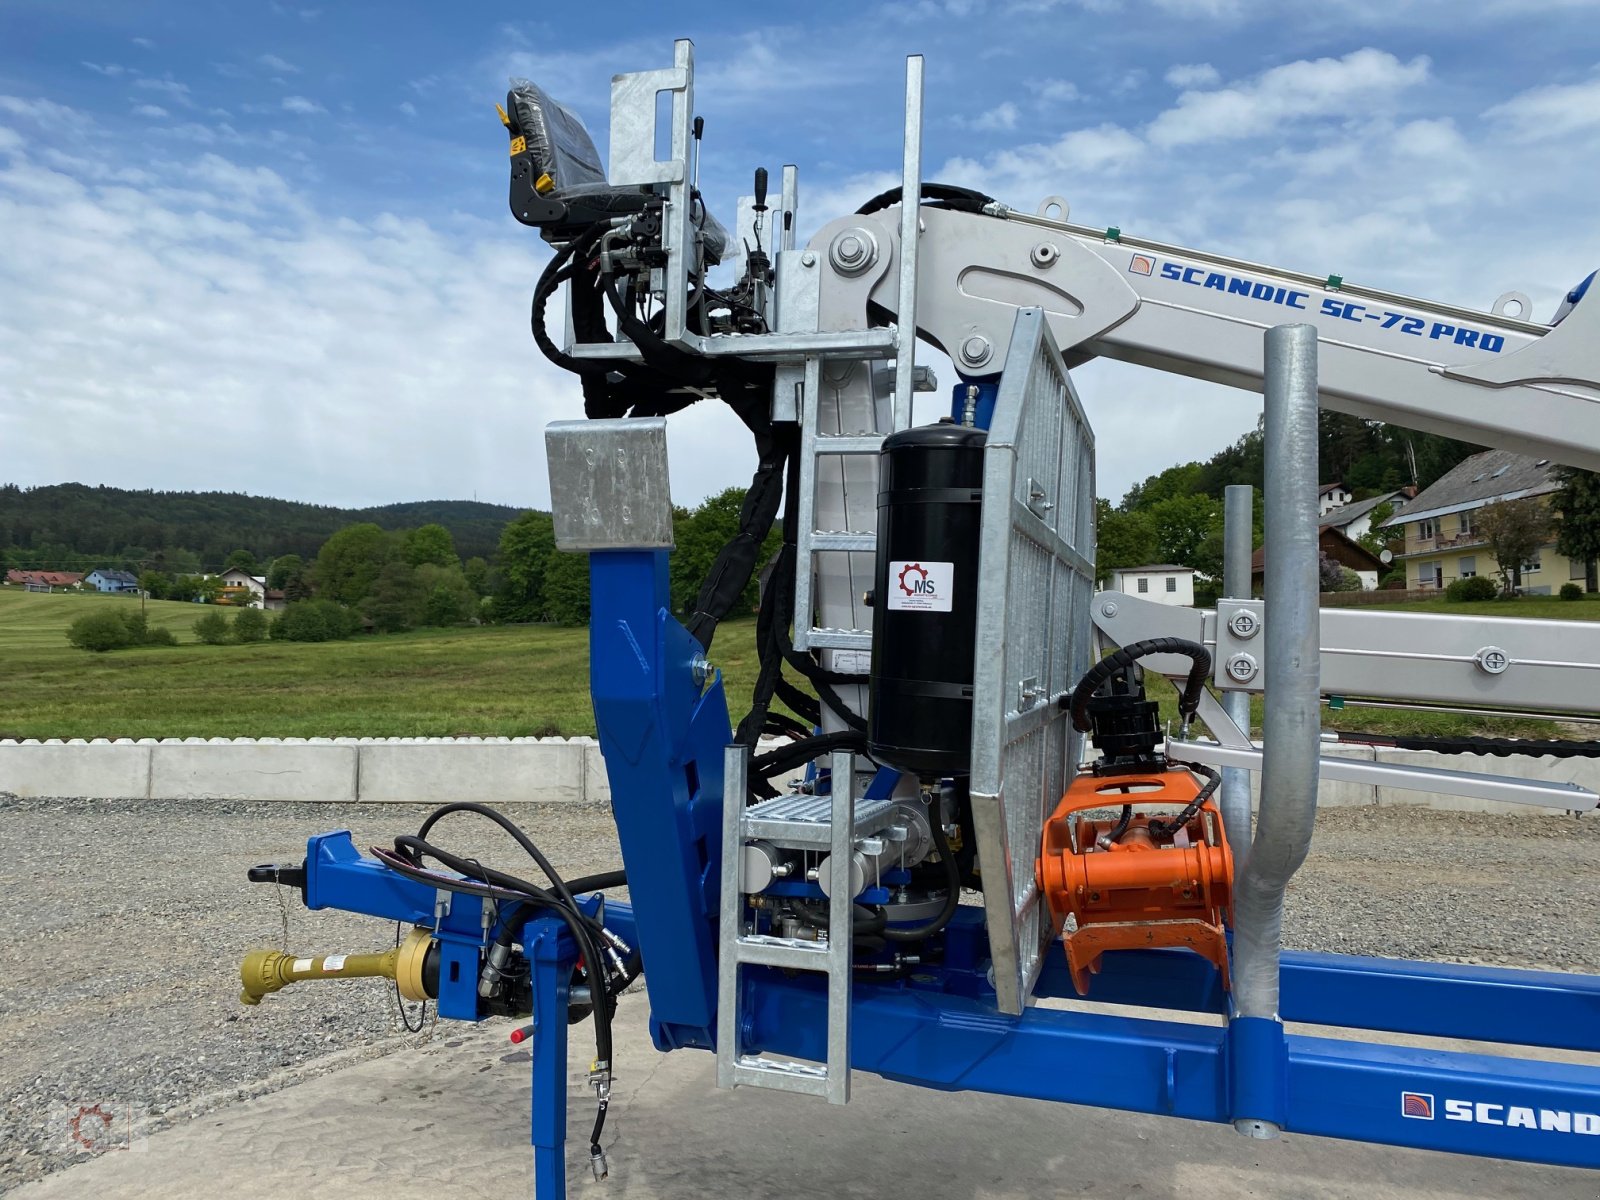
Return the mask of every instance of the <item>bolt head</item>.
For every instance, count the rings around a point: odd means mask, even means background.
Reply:
[[[1229,677],[1238,682],[1248,682],[1256,676],[1259,670],[1259,665],[1251,654],[1239,653],[1230,657],[1225,664],[1225,670]]]
[[[1248,610],[1241,610],[1234,613],[1229,619],[1228,626],[1233,635],[1242,640],[1247,640],[1254,637],[1260,630],[1261,625],[1255,614]]]
[[[1478,667],[1486,673],[1493,675],[1504,673],[1508,668],[1511,662],[1510,656],[1502,649],[1496,646],[1485,646],[1475,653],[1474,660]]]
[[[816,256],[813,252],[807,251],[802,256],[801,262],[804,267],[813,267],[816,263]]]
[[[1030,259],[1036,268],[1047,268],[1055,263],[1059,257],[1059,251],[1055,245],[1044,241],[1034,246],[1030,253]]]
[[[858,261],[864,253],[864,249],[858,237],[854,235],[845,235],[840,241],[838,250],[839,256],[842,260],[851,262]]]
[[[988,339],[980,334],[974,334],[966,339],[961,345],[960,354],[963,361],[968,364],[974,366],[981,365],[989,360],[992,355],[992,347]]]
[[[1116,602],[1108,600],[1103,603],[1101,607],[1101,612],[1104,617],[1111,618],[1115,617],[1119,610]]]

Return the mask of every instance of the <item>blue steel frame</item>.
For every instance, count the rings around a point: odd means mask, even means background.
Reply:
[[[1600,1067],[1284,1033],[1277,1020],[1227,1020],[1227,1002],[1214,967],[1180,950],[1109,954],[1091,1000],[1207,1016],[1201,1022],[1108,1014],[1077,1004],[1062,955],[1052,955],[1034,990],[1038,1004],[1016,1018],[995,1012],[982,916],[964,909],[946,931],[944,961],[900,982],[854,981],[851,1065],[894,1080],[944,1090],[972,1090],[1214,1121],[1268,1120],[1291,1132],[1577,1167],[1600,1168]],[[657,1048],[714,1048],[722,754],[731,730],[720,676],[697,682],[698,645],[667,611],[667,552],[653,550],[592,553],[591,684],[623,859],[638,908],[611,902],[604,922],[643,954]],[[1281,1019],[1314,1025],[1600,1053],[1600,977],[1290,952],[1281,967]],[[477,954],[494,928],[476,899],[458,895],[436,916],[438,894],[358,854],[346,834],[328,834],[308,844],[306,903],[437,928],[442,950],[440,1015],[474,1019]],[[543,916],[528,923],[521,939],[534,968],[533,1136],[538,1200],[565,1197],[566,991],[576,953],[560,921]],[[742,973],[743,1048],[816,1061],[826,1058],[826,996],[822,979],[753,967]]]

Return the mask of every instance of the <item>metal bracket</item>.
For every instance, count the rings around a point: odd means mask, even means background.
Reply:
[[[640,549],[669,549],[674,546],[665,417],[553,422],[545,428],[555,541],[559,549],[569,551]]]

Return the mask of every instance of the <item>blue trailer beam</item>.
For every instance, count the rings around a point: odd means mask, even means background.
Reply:
[[[1284,1021],[1424,1036],[1600,1053],[1600,977],[1547,971],[1286,951],[1281,957],[1280,1014]],[[1087,1001],[1221,1014],[1227,1009],[1217,970],[1198,955],[1180,950],[1136,950],[1107,954]],[[1077,999],[1062,952],[1053,952],[1042,971],[1034,994],[1040,998]]]
[[[858,986],[853,1010],[852,1066],[900,1082],[946,1090],[971,1090],[1221,1122],[1233,1119],[1227,1042],[1231,1028],[1032,1007],[1019,1017],[1002,1016],[982,1002],[900,988]],[[1283,1127],[1292,1132],[1558,1165],[1600,1168],[1600,1072],[1598,1068],[1292,1035],[1284,1040],[1274,1073],[1281,1072],[1286,1098]],[[746,1049],[812,1061],[825,1059],[826,992],[814,982],[755,969],[748,983]]]

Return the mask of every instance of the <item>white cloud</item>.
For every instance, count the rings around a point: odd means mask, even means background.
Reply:
[[[997,132],[1015,129],[1020,112],[1014,103],[1006,101],[972,119],[960,122],[967,128],[977,131]]]
[[[415,117],[418,112],[416,106],[409,101],[403,101],[398,106],[398,110],[403,114],[409,117]]]
[[[132,44],[148,50],[155,48],[156,43],[150,38],[140,36],[131,38]]]
[[[168,97],[170,102],[174,102],[187,106],[192,106],[189,86],[183,83],[169,78],[157,78],[143,77],[133,81],[133,87],[140,89],[159,92]]]
[[[133,110],[134,114],[150,118],[163,118],[169,115],[167,110],[155,105],[147,105],[138,105]]]
[[[1186,89],[1211,87],[1221,82],[1221,76],[1217,69],[1209,63],[1177,64],[1168,69],[1164,77],[1166,82],[1175,88]]]
[[[103,64],[87,61],[83,61],[81,65],[91,71],[109,77],[116,77],[125,73],[126,68],[119,64],[109,63]]]
[[[306,97],[296,95],[284,98],[282,102],[283,110],[293,113],[308,115],[327,113],[325,107],[319,103]]]
[[[1027,86],[1032,93],[1037,103],[1044,105],[1073,102],[1078,99],[1080,94],[1077,85],[1071,81],[1058,79],[1028,81]]]
[[[279,172],[214,154],[168,158],[125,180],[98,159],[53,155],[53,165],[22,154],[0,158],[0,218],[8,250],[0,259],[0,296],[29,299],[0,305],[0,427],[10,479],[26,485],[77,479],[135,487],[220,488],[354,505],[443,495],[548,507],[541,434],[547,421],[582,415],[576,379],[543,361],[527,336],[528,296],[549,251],[534,234],[509,220],[457,216],[433,222],[361,209],[349,216],[324,210]],[[684,504],[748,479],[755,464],[748,437],[726,407],[709,401],[673,420],[674,495]],[[551,325],[560,337],[560,305],[552,305]],[[0,149],[21,143],[0,129]]]
[[[24,146],[25,141],[21,134],[14,130],[4,126],[0,126],[0,153],[7,153],[20,150]]]
[[[282,73],[300,73],[300,68],[280,57],[272,54],[263,54],[256,59],[260,64],[270,70]]]
[[[1184,91],[1175,107],[1162,113],[1150,124],[1147,134],[1152,143],[1164,147],[1259,136],[1297,118],[1382,109],[1398,93],[1427,79],[1431,62],[1421,55],[1405,63],[1385,51],[1366,48],[1337,59],[1300,60],[1270,69],[1254,79],[1211,91]]]
[[[1518,136],[1541,139],[1556,138],[1600,126],[1600,79],[1572,85],[1548,85],[1527,90],[1487,110],[1483,116],[1507,127]]]

